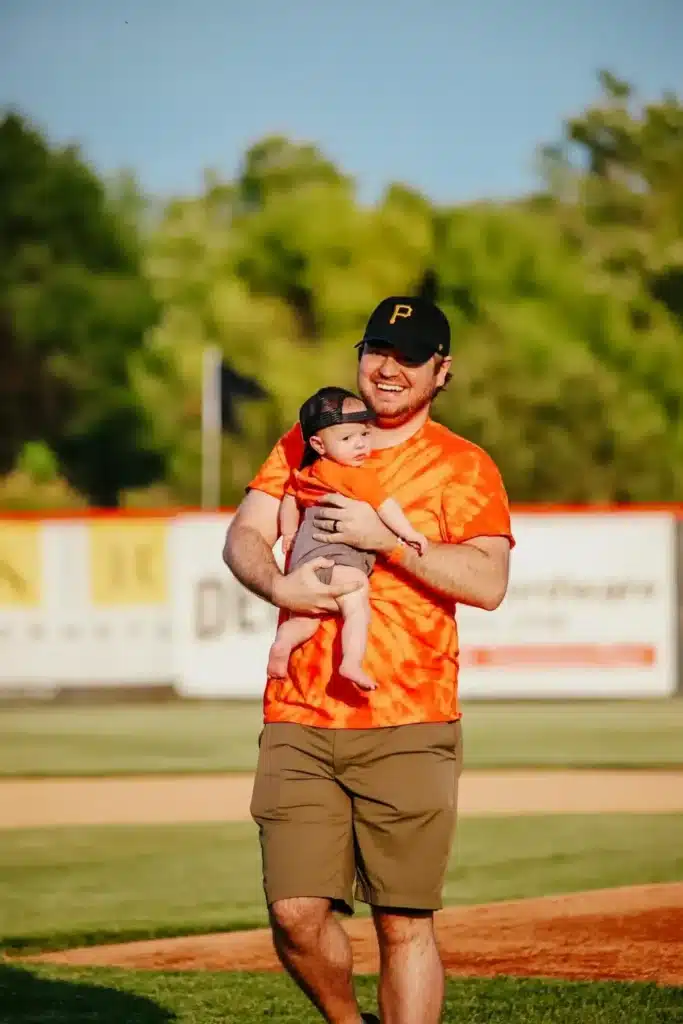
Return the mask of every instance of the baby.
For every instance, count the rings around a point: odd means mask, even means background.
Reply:
[[[363,464],[370,454],[370,433],[368,424],[374,417],[363,401],[351,392],[334,386],[320,390],[302,405],[299,418],[306,447],[300,469],[293,471],[280,507],[280,529],[285,554],[292,553],[287,572],[305,562],[324,557],[334,562],[334,566],[315,570],[322,583],[359,582],[360,588],[337,599],[343,622],[341,635],[342,657],[339,673],[364,691],[376,689],[376,683],[362,670],[370,619],[368,578],[374,566],[375,555],[338,542],[320,542],[313,537],[315,505],[324,494],[335,493],[369,503],[392,531],[423,554],[428,540],[411,525],[399,504],[382,489],[372,468]],[[317,617],[294,615],[280,625],[270,651],[268,676],[285,677],[289,658],[294,649],[313,637],[321,621]],[[300,523],[300,509],[305,513]]]

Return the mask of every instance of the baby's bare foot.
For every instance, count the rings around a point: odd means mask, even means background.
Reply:
[[[340,666],[339,672],[341,676],[350,680],[359,688],[364,691],[371,691],[377,688],[377,684],[363,671],[361,666],[356,663],[350,662],[343,660]]]

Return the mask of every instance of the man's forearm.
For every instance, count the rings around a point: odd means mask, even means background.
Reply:
[[[425,554],[421,556],[409,546],[403,549],[400,564],[402,569],[434,591],[458,602],[493,611],[503,600],[507,587],[507,566],[501,566],[500,560],[470,543],[455,544],[430,544]]]
[[[228,530],[223,552],[223,559],[233,574],[248,590],[273,604],[273,583],[282,575],[275,559],[272,549],[257,530],[247,526],[238,525]]]

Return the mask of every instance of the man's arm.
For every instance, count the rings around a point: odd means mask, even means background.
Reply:
[[[361,549],[374,551],[399,563],[402,569],[432,590],[458,602],[487,610],[495,610],[503,600],[508,586],[510,543],[507,537],[485,535],[454,543],[430,543],[425,553],[421,556],[409,549],[401,551],[398,559],[391,554],[397,551],[397,536],[383,524],[375,510],[370,505],[339,495],[329,495],[320,499],[320,510],[315,522],[324,528],[314,534],[315,539],[346,543]],[[337,532],[332,532],[335,523],[338,527]]]
[[[280,503],[275,497],[258,490],[250,490],[238,508],[227,532],[223,550],[223,560],[236,578],[251,592],[272,603],[274,584],[278,577],[282,575],[274,557],[273,549],[278,537],[278,519]]]
[[[509,575],[510,544],[508,538],[497,536],[475,538],[458,544],[430,544],[422,556],[407,545],[400,553],[400,563],[401,568],[434,591],[458,602],[491,611],[496,609],[502,602],[507,590]]]
[[[310,560],[286,576],[282,574],[273,555],[273,549],[278,537],[278,525],[279,499],[259,490],[250,490],[240,505],[228,529],[223,550],[223,560],[233,574],[248,590],[278,607],[305,614],[315,614],[338,611],[337,598],[357,589],[358,584],[325,585],[317,578],[316,569],[332,565],[331,561],[323,558]]]

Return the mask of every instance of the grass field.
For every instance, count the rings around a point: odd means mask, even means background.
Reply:
[[[9,953],[112,941],[265,925],[256,830],[250,822],[237,824],[33,829],[0,831],[0,948]],[[445,888],[446,903],[475,903],[621,885],[673,881],[683,879],[683,815],[560,815],[549,817],[462,818]],[[0,709],[0,776],[28,776],[250,771],[254,766],[262,712],[258,704],[175,704],[161,705]],[[184,972],[172,973],[22,965],[0,959],[0,1024],[258,1024],[266,1020],[306,1024],[320,1019],[287,978],[269,974]],[[683,701],[632,703],[470,704],[465,707],[466,764],[468,768],[571,767],[683,767]],[[683,990],[649,985],[561,983],[500,977],[493,980],[449,980],[443,1021],[449,1024],[683,1024]],[[375,979],[363,978],[357,983],[363,1009],[375,1009]]]
[[[224,702],[208,704],[179,703],[98,707],[37,707],[0,709],[0,776],[98,775],[156,773],[243,772],[254,770],[261,717],[261,703]],[[464,706],[467,768],[635,767],[639,768],[683,766],[683,699],[659,701],[592,703],[586,702],[531,703],[470,703]]]
[[[64,828],[3,832],[0,847],[0,899],[4,948],[53,948],[158,935],[183,934],[265,925],[266,921],[260,878],[260,859],[254,826],[245,822],[226,825]],[[651,816],[603,815],[461,820],[445,887],[445,903],[476,903],[630,884],[674,881],[683,878],[683,815]]]
[[[0,1024],[155,1024],[253,1024],[271,1020],[283,1024],[313,1024],[321,1020],[288,979],[279,975],[237,974],[167,974],[97,969],[64,970],[53,968],[26,969],[0,966]],[[449,981],[443,1020],[446,1024],[638,1024],[676,1024],[683,1019],[683,990],[646,985],[564,983],[500,978],[489,981]],[[356,984],[362,1009],[375,1009],[373,978],[363,978]]]
[[[255,831],[248,823],[221,826],[111,827],[4,832],[0,846],[0,901],[6,952],[164,934],[182,934],[265,923]],[[446,901],[466,903],[632,883],[676,880],[683,874],[683,819],[679,816],[607,816],[463,820],[446,887]],[[320,1019],[287,978],[270,974],[183,972],[165,973],[94,968],[60,968],[0,961],[0,1024],[249,1024],[270,1020],[302,1024]],[[678,1024],[683,1020],[683,990],[652,985],[563,983],[500,977],[493,980],[449,980],[443,1021],[447,1024]],[[375,1008],[375,979],[357,979],[362,1008]]]

